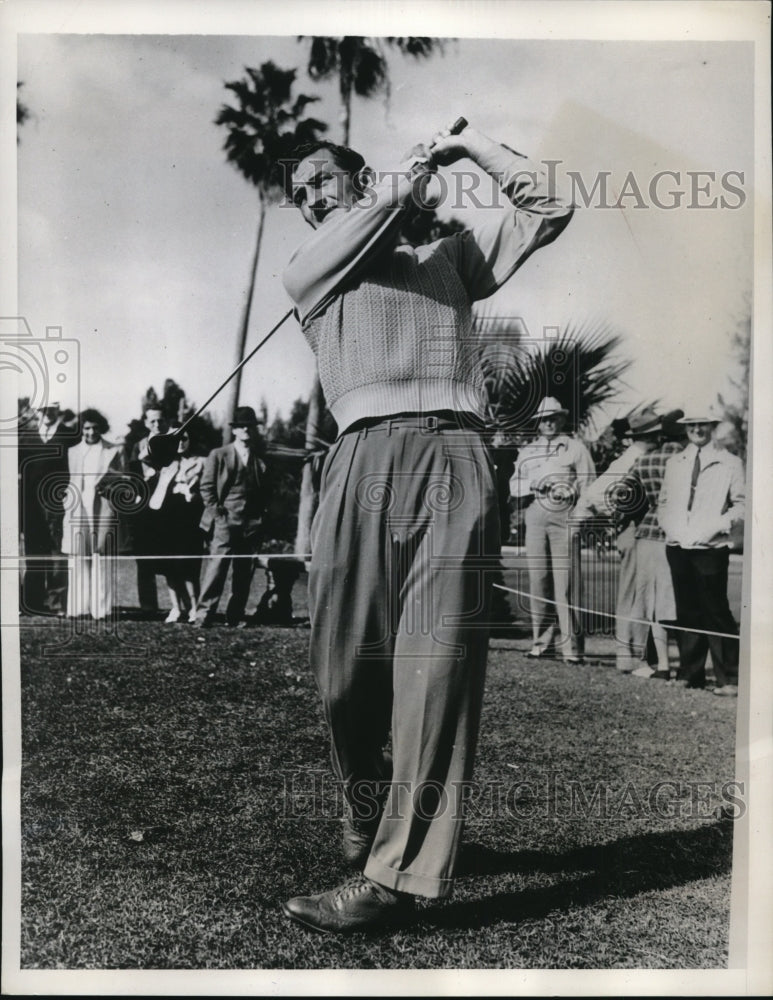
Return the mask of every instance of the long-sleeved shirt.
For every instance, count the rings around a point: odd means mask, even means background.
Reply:
[[[636,462],[646,452],[646,445],[640,441],[633,441],[622,454],[612,461],[606,469],[583,491],[582,498],[575,512],[577,517],[588,517],[594,515],[613,516],[619,513],[616,501],[618,487],[622,485]]]
[[[546,174],[528,160],[501,146],[479,165],[497,179],[510,204],[504,212],[492,211],[471,229],[418,248],[394,245],[416,179],[409,174],[392,174],[374,186],[372,193],[349,211],[325,223],[293,254],[282,279],[295,304],[307,339],[315,353],[325,397],[341,431],[360,418],[447,409],[484,415],[486,399],[478,349],[472,330],[471,303],[494,293],[536,249],[552,241],[567,224],[573,209],[550,191]]]
[[[658,518],[666,537],[667,544],[675,544],[685,548],[718,547],[730,545],[729,533],[733,524],[743,520],[745,515],[745,480],[743,463],[740,459],[711,441],[700,450],[700,469],[691,506],[689,503],[693,471],[697,448],[691,443],[681,452],[668,460],[659,497]]]
[[[657,448],[638,459],[633,468],[631,476],[633,483],[631,492],[635,494],[639,490],[644,494],[648,506],[643,518],[637,526],[635,533],[635,538],[661,542],[665,540],[665,534],[659,522],[658,511],[659,498],[665,473],[666,464],[670,458],[683,450],[683,444],[673,441],[666,441]]]
[[[514,474],[510,481],[511,496],[521,498],[531,494],[538,495],[563,493],[575,500],[595,477],[594,463],[587,447],[578,439],[564,434],[560,434],[551,439],[540,437],[520,450]]]

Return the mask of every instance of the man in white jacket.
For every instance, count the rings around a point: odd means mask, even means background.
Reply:
[[[697,631],[679,632],[680,666],[678,676],[689,687],[704,687],[706,653],[710,649],[717,685],[714,693],[721,696],[737,694],[738,668],[738,628],[729,607],[727,589],[731,529],[745,518],[745,478],[742,460],[714,442],[714,431],[719,421],[708,410],[682,418],[688,438],[687,448],[667,461],[657,516],[666,535],[667,555],[673,580],[678,625]]]

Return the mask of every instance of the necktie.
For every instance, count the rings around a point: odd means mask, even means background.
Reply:
[[[697,449],[692,471],[689,498],[687,508],[689,512],[692,508],[701,467],[700,454],[700,449]]]

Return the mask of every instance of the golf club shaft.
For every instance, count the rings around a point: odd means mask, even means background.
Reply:
[[[237,366],[198,409],[189,417],[185,421],[174,433],[180,435],[194,419],[200,415],[212,401],[248,362],[254,355],[273,335],[293,313],[292,307],[266,335],[256,346]],[[469,124],[464,117],[459,117],[449,128],[450,133],[454,135],[458,134]]]
[[[243,359],[199,408],[189,417],[185,421],[174,433],[180,435],[193,420],[201,414],[212,401],[222,390],[251,359],[254,355],[278,330],[290,317],[294,311],[291,307],[287,312],[255,347]]]

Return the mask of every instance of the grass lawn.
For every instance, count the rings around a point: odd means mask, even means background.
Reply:
[[[471,816],[455,895],[444,904],[421,899],[415,923],[397,931],[343,937],[316,935],[286,920],[277,907],[289,895],[332,887],[346,875],[340,855],[337,795],[329,773],[326,739],[315,687],[306,665],[306,628],[196,630],[150,622],[121,621],[118,635],[70,635],[65,624],[28,618],[22,630],[23,753],[22,969],[479,968],[723,968],[727,960],[732,822],[714,817],[724,783],[734,779],[735,700],[620,675],[607,666],[528,661],[521,652],[529,643],[507,638],[493,639]]]

